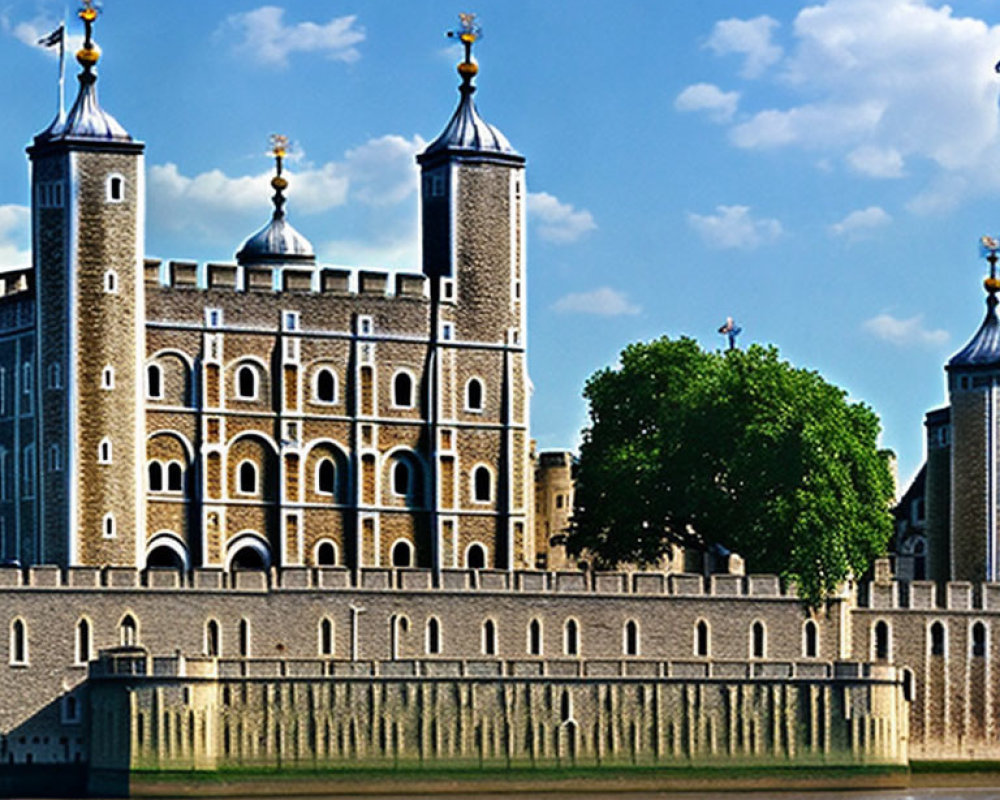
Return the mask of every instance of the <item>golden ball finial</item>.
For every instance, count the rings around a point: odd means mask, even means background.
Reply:
[[[99,48],[93,45],[90,47],[85,47],[77,51],[76,58],[79,64],[84,67],[93,67],[98,63],[101,54]]]
[[[990,277],[989,276],[984,279],[983,285],[987,292],[994,293],[1000,292],[1000,278]]]

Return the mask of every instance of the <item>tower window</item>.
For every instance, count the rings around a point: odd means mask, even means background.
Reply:
[[[105,438],[100,443],[98,447],[98,464],[112,464],[112,444],[109,438]]]
[[[205,654],[210,657],[217,657],[221,655],[221,641],[219,624],[216,620],[211,619],[207,621],[205,629]]]
[[[238,369],[236,377],[236,395],[238,399],[245,400],[252,400],[256,399],[258,390],[257,385],[257,372],[253,367],[247,366],[243,366]]]
[[[124,201],[124,178],[120,175],[110,175],[107,180],[106,189],[106,196],[108,202],[116,203]]]
[[[409,408],[413,406],[413,380],[411,374],[400,370],[395,376],[393,380],[393,406],[400,408]]]
[[[52,363],[49,365],[48,376],[48,389],[58,389],[62,388],[61,377],[61,363],[57,361]]]
[[[319,654],[327,656],[334,655],[334,629],[332,621],[325,617],[320,623],[319,638]]]
[[[326,541],[319,544],[316,551],[316,561],[319,566],[335,566],[337,562],[337,555],[334,543]]]
[[[242,494],[255,494],[258,492],[257,479],[257,469],[255,464],[250,461],[242,461],[238,468],[238,491]]]
[[[116,523],[114,515],[109,513],[104,516],[102,525],[104,538],[109,539],[115,538],[116,534]]]
[[[28,664],[28,650],[27,629],[23,620],[19,619],[15,619],[12,624],[11,629],[10,656],[9,660],[12,665],[24,665]]]
[[[48,468],[50,472],[58,472],[62,471],[62,467],[61,450],[58,443],[52,443],[49,448],[49,459]]]
[[[103,368],[101,378],[101,388],[105,390],[110,390],[114,388],[115,380],[114,367],[108,365]]]
[[[623,651],[626,656],[635,656],[639,655],[639,630],[637,622],[633,620],[629,620],[625,626],[623,634]]]
[[[85,664],[90,661],[91,645],[91,628],[88,619],[80,619],[77,625],[76,632],[76,664]]]
[[[930,634],[931,632],[931,655],[938,656],[945,656],[945,628],[941,622],[937,621],[931,625]]]
[[[173,461],[168,464],[167,469],[167,490],[173,492],[183,492],[183,467],[179,462]]]
[[[481,544],[475,543],[468,548],[466,555],[466,566],[470,569],[484,569],[486,566],[486,553],[484,548]]]
[[[149,491],[154,492],[159,492],[163,490],[163,471],[161,463],[154,460],[149,463],[148,468],[148,479]]]
[[[540,620],[534,619],[529,623],[528,638],[528,651],[530,655],[542,655],[543,650],[542,639],[542,629]]]
[[[411,472],[408,464],[402,461],[397,461],[394,466],[392,475],[393,481],[393,492],[399,496],[406,496],[410,494],[411,486]]]
[[[104,275],[104,292],[114,294],[118,293],[118,280],[116,272],[113,270],[108,270]]]
[[[158,365],[152,364],[147,367],[147,396],[151,399],[161,399],[163,389],[162,374],[162,370]]]
[[[393,547],[391,553],[392,566],[399,568],[407,568],[413,566],[413,562],[412,549],[409,543],[401,540],[396,543]]]
[[[249,657],[250,653],[250,627],[248,619],[241,619],[239,626],[239,652],[241,657]]]
[[[483,654],[488,655],[496,655],[497,650],[496,633],[496,624],[491,620],[486,620],[483,625],[482,638],[482,644]]]
[[[751,627],[751,657],[757,659],[765,658],[766,654],[766,635],[764,626],[762,622],[756,620]]]
[[[322,368],[317,373],[315,381],[315,389],[314,396],[316,401],[322,403],[334,403],[336,400],[336,378],[334,372],[328,368]]]
[[[28,396],[32,390],[32,367],[30,362],[24,362],[22,373],[23,375],[23,393]]]
[[[334,462],[330,459],[324,458],[317,464],[316,471],[316,489],[317,493],[333,495],[335,488],[335,480],[336,474]]]
[[[818,632],[816,623],[812,620],[807,620],[804,627],[803,636],[803,655],[807,658],[816,658],[818,655]]]
[[[130,614],[126,614],[121,621],[120,626],[120,644],[123,646],[136,646],[138,639],[138,628],[135,618]]]
[[[477,378],[471,378],[466,385],[466,409],[470,411],[479,412],[483,410],[483,396],[484,394],[482,382]]]
[[[566,655],[573,656],[579,655],[579,629],[578,624],[574,619],[570,619],[565,623],[564,634],[564,651]]]
[[[890,632],[888,624],[884,621],[880,620],[874,625],[874,659],[880,661],[889,660],[891,651]]]
[[[434,617],[428,618],[426,637],[426,651],[428,655],[438,655],[441,651],[440,622]]]
[[[983,622],[977,622],[973,625],[972,632],[972,655],[975,657],[982,657],[986,655],[987,646],[986,645],[986,628]]]
[[[22,493],[25,498],[34,497],[35,459],[35,454],[34,445],[27,445],[23,451],[22,468]]]
[[[473,472],[473,498],[475,502],[489,502],[491,498],[491,486],[492,480],[490,472],[488,468],[484,466],[477,466]]]
[[[695,632],[695,655],[701,657],[708,657],[710,650],[710,634],[707,622],[703,620],[699,620],[696,625]]]

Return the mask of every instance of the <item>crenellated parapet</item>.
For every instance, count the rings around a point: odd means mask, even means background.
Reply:
[[[269,570],[247,570],[195,569],[188,571],[155,568],[144,570],[121,567],[60,567],[48,564],[26,568],[0,567],[0,589],[94,589],[207,590],[266,591],[331,590],[346,589],[379,592],[469,592],[567,595],[622,596],[665,596],[669,597],[799,601],[794,587],[782,585],[777,575],[711,575],[707,580],[699,574],[646,572],[520,571],[465,569],[441,569],[436,583],[434,570],[412,568],[366,568],[355,570],[339,567],[276,567]],[[1000,585],[995,585],[996,595],[1000,599]],[[993,608],[1000,608],[999,600]]]
[[[183,290],[230,290],[235,292],[266,293],[353,295],[383,297],[400,297],[429,300],[429,279],[421,273],[394,272],[383,270],[329,266],[315,268],[261,265],[243,266],[237,264],[211,263],[200,264],[196,262],[172,260],[166,262],[147,258],[144,265],[146,291]]]

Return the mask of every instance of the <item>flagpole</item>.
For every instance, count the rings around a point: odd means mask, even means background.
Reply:
[[[60,38],[59,65],[60,72],[59,81],[59,119],[61,124],[65,119],[65,49],[66,33],[65,14],[62,24],[62,34]]]

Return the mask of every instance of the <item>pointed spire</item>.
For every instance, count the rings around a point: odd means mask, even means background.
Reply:
[[[523,163],[525,158],[516,152],[507,139],[500,131],[483,120],[479,114],[473,98],[476,88],[473,81],[480,69],[472,56],[472,46],[483,36],[481,26],[477,23],[475,14],[460,14],[460,25],[457,30],[448,32],[449,38],[457,38],[464,48],[464,59],[456,66],[462,81],[460,88],[460,102],[444,131],[418,157],[418,161],[423,164],[451,154],[467,159]]]
[[[93,0],[81,0],[82,4],[77,14],[85,28],[85,38],[83,46],[76,54],[77,61],[83,69],[78,78],[80,89],[73,106],[64,120],[57,120],[35,139],[39,142],[58,139],[83,139],[124,142],[131,142],[132,138],[114,118],[100,107],[96,88],[97,76],[95,68],[102,54],[93,39],[93,27],[99,13]]]
[[[980,240],[980,254],[989,263],[990,273],[982,283],[987,293],[986,304],[987,308],[985,318],[976,334],[962,350],[950,359],[947,366],[948,370],[973,367],[984,368],[1000,368],[1000,323],[996,311],[999,302],[996,294],[1000,291],[1000,280],[997,276],[997,265],[1000,260],[1000,239],[984,235]]]
[[[311,266],[315,264],[315,256],[311,243],[286,221],[284,208],[286,201],[284,193],[288,186],[288,181],[283,175],[283,164],[288,148],[288,136],[273,134],[270,139],[271,153],[275,160],[275,174],[270,183],[275,192],[272,198],[274,209],[271,221],[262,229],[246,241],[236,255],[237,262],[244,266],[268,264],[291,264]]]

